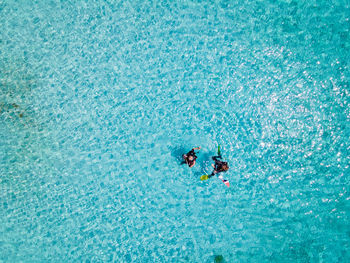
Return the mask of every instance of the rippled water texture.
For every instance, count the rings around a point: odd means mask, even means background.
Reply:
[[[350,112],[349,101],[350,1],[176,1],[22,1],[0,0],[0,262],[277,262],[350,262],[349,192]],[[201,182],[199,176],[211,171],[211,158],[219,143],[231,169],[224,176],[232,183],[229,189],[217,177]],[[195,146],[202,146],[196,166],[191,169],[180,164],[180,155]]]

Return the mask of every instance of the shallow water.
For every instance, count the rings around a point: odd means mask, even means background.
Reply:
[[[345,262],[350,260],[349,204],[350,114],[349,102],[350,6],[348,1],[219,1],[215,3],[204,1],[153,2],[149,1],[39,1],[0,1],[0,172],[0,262],[212,262],[222,258],[226,262]],[[224,176],[232,183],[229,189],[216,177],[202,183],[198,177],[211,171],[211,158],[219,143],[224,157],[229,162],[230,170]],[[192,170],[179,164],[180,155],[195,146],[202,146],[197,164]]]

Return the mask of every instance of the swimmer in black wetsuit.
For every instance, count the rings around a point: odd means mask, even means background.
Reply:
[[[213,156],[212,158],[215,162],[215,164],[212,164],[214,170],[210,176],[209,174],[209,177],[213,176],[218,173],[223,172],[225,172],[229,170],[229,166],[228,166],[227,162],[224,162],[218,159],[222,159],[222,156],[220,155],[216,156]]]
[[[195,151],[193,150],[198,150],[202,149],[199,147],[195,147],[197,148],[194,148],[186,154],[185,154],[182,156],[184,160],[184,164],[185,162],[190,168],[194,166],[196,162],[197,157]]]

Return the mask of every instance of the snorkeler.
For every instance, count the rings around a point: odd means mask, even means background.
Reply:
[[[228,162],[224,162],[218,159],[222,159],[222,157],[220,153],[218,156],[213,156],[212,159],[214,160],[215,164],[212,164],[214,170],[209,177],[211,177],[218,173],[223,172],[225,172],[229,170],[229,167],[227,163]]]
[[[207,175],[202,175],[200,178],[202,181],[210,178],[216,174],[223,172],[225,172],[229,170],[229,167],[227,163],[220,160],[218,159],[222,159],[220,148],[220,144],[218,147],[218,154],[217,156],[213,156],[212,158],[215,162],[215,164],[212,164],[214,170],[210,175],[206,174]],[[230,187],[230,184],[228,180],[224,179],[222,175],[219,175],[218,178],[228,187]]]
[[[186,154],[182,154],[184,155],[182,156],[185,162],[190,168],[194,166],[196,162],[197,157],[195,151],[196,150],[200,150],[201,148],[199,147],[195,147],[197,148],[194,148]]]

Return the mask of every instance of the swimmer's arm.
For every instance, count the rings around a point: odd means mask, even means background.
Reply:
[[[200,147],[195,147],[197,148],[193,148],[193,150],[200,150],[202,148]]]

